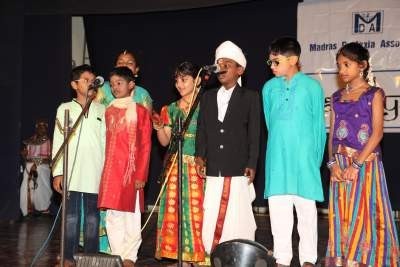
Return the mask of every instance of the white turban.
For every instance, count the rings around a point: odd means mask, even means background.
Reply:
[[[223,58],[227,58],[233,60],[243,67],[244,68],[246,68],[246,64],[247,62],[245,57],[241,49],[231,41],[226,41],[221,44],[220,44],[216,50],[215,55],[215,63],[217,63],[218,59]]]
[[[247,62],[245,57],[240,47],[228,40],[220,44],[217,48],[215,54],[215,64],[217,64],[218,59],[225,58],[227,58],[233,60],[243,67],[245,70]],[[238,82],[241,87],[241,77],[239,77]]]

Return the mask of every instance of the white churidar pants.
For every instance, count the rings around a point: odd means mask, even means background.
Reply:
[[[317,243],[318,239],[317,218],[317,211],[315,201],[307,199],[294,195],[280,195],[276,196],[272,196],[268,198],[271,227],[274,244],[274,255],[277,263],[289,266],[292,258],[292,232],[294,220],[293,211],[293,206],[295,207],[298,220],[297,229],[300,237],[299,248],[299,259],[302,266],[304,262],[309,262],[315,264],[317,259]]]

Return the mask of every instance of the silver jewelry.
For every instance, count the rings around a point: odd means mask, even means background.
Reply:
[[[351,89],[350,85],[347,83],[345,87],[346,93],[349,94]]]

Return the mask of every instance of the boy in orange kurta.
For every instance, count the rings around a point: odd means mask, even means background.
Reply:
[[[133,73],[127,67],[117,67],[110,74],[110,82],[113,94],[116,99],[112,101],[106,111],[106,157],[100,187],[98,208],[107,209],[106,220],[106,227],[112,254],[121,256],[124,261],[124,266],[134,266],[141,241],[140,229],[141,225],[141,212],[144,208],[144,198],[143,189],[147,180],[151,146],[151,133],[152,129],[149,112],[146,108],[133,101],[131,95],[135,87]]]

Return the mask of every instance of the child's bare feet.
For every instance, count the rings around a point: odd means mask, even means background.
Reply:
[[[133,261],[131,260],[124,260],[123,263],[123,267],[134,267],[135,266]]]

